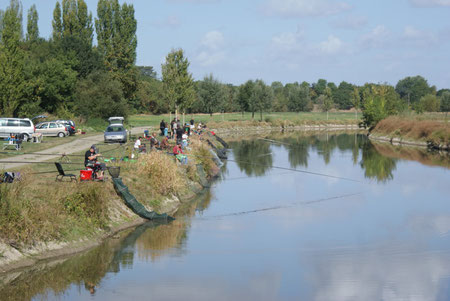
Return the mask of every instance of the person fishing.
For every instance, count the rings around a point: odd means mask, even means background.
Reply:
[[[186,155],[184,153],[181,146],[181,143],[177,143],[174,147],[173,149],[173,153],[178,160],[183,164],[188,164],[188,159]]]
[[[104,170],[106,169],[106,165],[103,163],[98,163],[97,158],[101,156],[101,154],[97,152],[95,145],[92,145],[88,151],[86,151],[84,164],[86,168],[92,168],[98,179],[99,179],[103,178],[104,174]]]

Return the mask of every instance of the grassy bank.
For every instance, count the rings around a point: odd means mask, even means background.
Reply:
[[[109,231],[114,226],[139,218],[128,209],[117,195],[111,181],[82,183],[68,182],[55,182],[55,167],[50,164],[37,164],[21,170],[23,177],[21,181],[0,185],[0,266],[19,259],[26,254],[33,253],[37,247],[42,250],[44,244],[56,246],[72,242],[94,238]],[[196,164],[202,163],[208,178],[219,172],[209,152],[209,146],[197,137],[191,137],[191,148],[188,152],[189,164],[181,165],[175,161],[174,157],[163,152],[153,151],[147,154],[141,154],[132,162],[118,162],[113,164],[121,167],[121,177],[130,190],[147,209],[162,212],[174,212],[183,199],[195,196],[195,192],[202,189]],[[100,150],[107,158],[114,157],[119,158],[130,154],[131,146],[104,145]],[[76,156],[73,160],[74,165],[64,165],[65,169],[77,175],[82,166],[82,158]]]
[[[439,115],[443,118],[426,118],[426,116],[419,116],[391,116],[379,122],[374,129],[371,134],[378,136],[384,136],[390,138],[396,138],[402,140],[407,140],[430,143],[434,145],[450,145],[450,126],[449,122],[443,119],[444,115]]]
[[[327,114],[322,112],[302,112],[298,113],[290,112],[283,112],[279,113],[263,113],[263,122],[277,125],[284,122],[295,125],[312,124],[355,124],[358,122],[355,118],[355,114],[351,112],[330,112],[327,121]],[[251,119],[251,113],[245,112],[247,113],[234,113],[214,114],[211,116],[208,114],[185,114],[185,121],[187,122],[192,118],[197,122],[207,123],[210,127],[213,124],[223,124],[239,122],[250,124],[258,124],[260,120],[259,114],[255,114],[255,118]],[[174,118],[174,115],[166,114],[160,115],[133,115],[128,118],[128,123],[133,126],[147,126],[150,124],[158,127],[161,120],[169,121]],[[180,121],[183,117],[179,115]]]

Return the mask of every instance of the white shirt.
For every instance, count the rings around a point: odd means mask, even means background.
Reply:
[[[139,149],[139,148],[141,145],[141,141],[138,139],[135,143],[134,147],[135,149]]]

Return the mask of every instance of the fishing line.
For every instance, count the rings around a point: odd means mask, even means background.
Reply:
[[[291,146],[292,144],[287,143],[279,141],[268,139],[262,138],[258,138],[256,139],[261,140],[269,142],[278,144],[282,144]]]
[[[310,171],[302,170],[291,168],[276,166],[270,166],[271,168],[285,170],[301,173],[309,174],[319,176],[337,179],[349,181],[354,182],[362,183],[361,181],[353,179],[342,177],[336,176],[320,173]],[[238,163],[248,164],[256,166],[267,167],[267,165],[255,163],[247,161],[241,161],[229,159],[225,159],[223,160]]]
[[[305,201],[296,202],[289,205],[282,205],[252,210],[238,212],[225,214],[206,217],[196,218],[196,220],[207,220],[220,218],[227,217],[238,216],[250,214],[276,210],[290,208],[300,205],[307,205],[338,199],[360,195],[363,193],[359,192],[355,193],[331,197],[318,199],[317,200]]]

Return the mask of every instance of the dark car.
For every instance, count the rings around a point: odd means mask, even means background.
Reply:
[[[64,124],[66,128],[70,135],[74,135],[76,132],[75,123],[71,120],[56,120],[55,122],[59,123]]]

